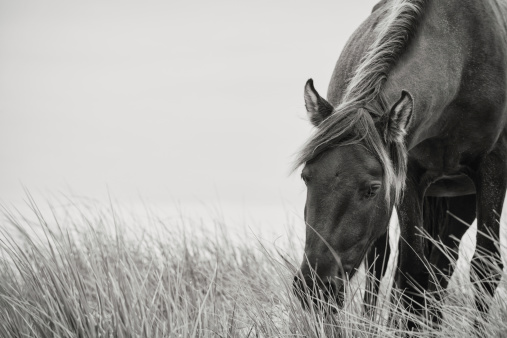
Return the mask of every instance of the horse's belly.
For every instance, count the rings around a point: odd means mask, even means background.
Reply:
[[[432,184],[426,191],[426,196],[445,197],[452,197],[466,195],[475,193],[475,186],[472,180],[468,176],[464,175],[458,175],[460,176],[445,177],[440,179]]]

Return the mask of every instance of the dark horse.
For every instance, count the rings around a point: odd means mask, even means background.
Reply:
[[[420,229],[426,229],[449,246],[457,246],[452,237],[461,238],[467,228],[451,214],[469,223],[478,218],[477,247],[488,252],[488,256],[474,254],[472,265],[483,281],[480,286],[492,294],[498,285],[499,250],[488,234],[499,237],[499,225],[497,214],[501,212],[507,185],[507,0],[384,0],[377,4],[371,14],[349,39],[337,63],[330,83],[326,100],[317,93],[310,79],[305,86],[305,103],[310,120],[317,128],[299,154],[296,167],[304,166],[301,176],[307,187],[307,197],[304,212],[307,228],[304,260],[293,285],[304,302],[317,288],[340,299],[343,294],[343,278],[351,277],[365,257],[370,261],[384,262],[389,250],[386,245],[387,227],[394,205],[398,210],[400,226],[399,258],[396,281],[397,287],[404,291],[406,306],[417,313],[423,310],[424,297],[420,289],[431,290],[437,285],[446,286],[446,276],[452,272],[448,258],[437,251],[430,252]],[[384,268],[372,265],[376,277],[380,278]],[[489,306],[476,298],[479,309],[484,313]],[[436,275],[429,271],[431,265],[438,267]]]

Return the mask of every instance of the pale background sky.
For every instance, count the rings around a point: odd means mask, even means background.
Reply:
[[[33,193],[70,193],[95,198],[107,197],[108,191],[121,201],[142,197],[158,203],[215,203],[218,195],[221,204],[272,209],[296,208],[301,215],[306,191],[297,174],[288,176],[293,155],[311,133],[311,126],[306,120],[303,96],[304,82],[312,76],[319,91],[325,95],[334,65],[344,44],[353,31],[369,14],[376,1],[367,0],[357,1],[115,1],[12,1],[0,0],[0,203],[15,203],[24,197],[23,184]]]

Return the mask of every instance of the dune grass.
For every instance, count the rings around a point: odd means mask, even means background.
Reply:
[[[410,315],[399,304],[400,297],[395,293],[389,302],[384,303],[383,312],[391,315],[372,318],[362,312],[357,300],[346,303],[345,308],[334,315],[326,315],[316,310],[304,311],[292,291],[292,276],[302,253],[296,252],[290,244],[281,247],[245,236],[232,237],[220,219],[202,223],[185,219],[162,219],[148,212],[144,219],[129,218],[110,205],[103,208],[78,206],[71,202],[62,209],[42,213],[30,198],[30,214],[4,208],[0,229],[0,337],[399,337],[408,333],[403,327]],[[493,300],[485,294],[483,298],[493,304],[487,319],[481,319],[474,307],[469,285],[457,285],[443,293],[442,309],[445,322],[438,328],[433,327],[423,318],[417,318],[422,329],[411,334],[418,337],[445,337],[502,336],[507,330],[507,300],[499,293]],[[472,323],[478,319],[485,321],[481,332],[475,330]]]

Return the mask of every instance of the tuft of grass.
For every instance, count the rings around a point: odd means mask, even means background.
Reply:
[[[0,229],[0,337],[397,337],[406,335],[405,323],[413,316],[400,305],[402,296],[395,291],[391,299],[384,302],[375,315],[363,313],[361,306],[351,299],[333,315],[325,315],[333,304],[323,304],[324,311],[303,309],[292,292],[292,279],[298,263],[295,258],[301,256],[290,243],[282,247],[264,243],[249,236],[234,237],[219,218],[208,222],[191,221],[183,216],[177,219],[159,218],[147,208],[147,217],[139,219],[114,206],[82,206],[70,200],[64,208],[49,207],[47,213],[42,212],[29,196],[30,213],[4,208]],[[440,327],[433,327],[430,319],[422,317],[411,318],[420,323],[421,331],[409,333],[417,337],[459,337],[503,335],[507,331],[507,302],[501,291],[492,299],[484,293],[484,299],[492,304],[488,317],[484,319],[478,314],[471,296],[471,285],[455,285],[446,290],[438,290],[444,321]],[[479,332],[472,324],[477,319],[485,321]],[[434,295],[428,295],[428,305],[435,301]],[[349,288],[350,294],[361,293],[356,289]]]

